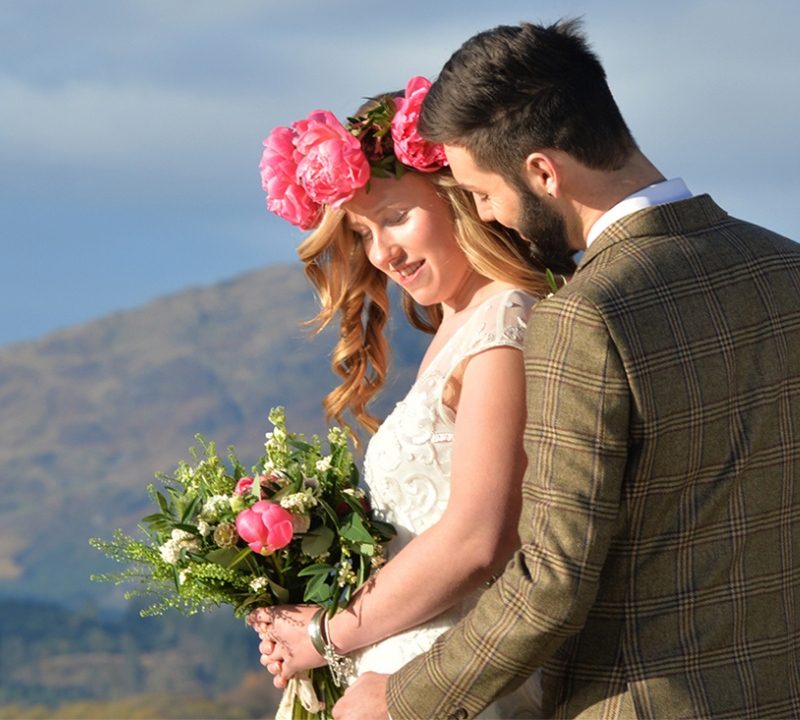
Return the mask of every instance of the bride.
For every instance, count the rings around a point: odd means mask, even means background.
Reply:
[[[527,317],[533,303],[548,292],[542,265],[532,257],[528,243],[506,230],[480,222],[473,197],[454,183],[441,148],[423,141],[416,129],[417,114],[430,83],[423,78],[411,78],[404,93],[374,98],[344,127],[328,112],[318,111],[289,128],[275,128],[266,141],[261,171],[270,209],[304,229],[314,229],[297,251],[322,302],[317,322],[323,328],[339,314],[340,335],[331,360],[343,383],[325,399],[325,411],[340,422],[346,411],[373,434],[364,458],[364,478],[375,512],[397,528],[385,565],[323,629],[315,606],[286,606],[257,609],[247,619],[261,637],[261,660],[281,688],[299,671],[325,664],[322,653],[351,679],[368,671],[391,673],[423,651],[473,607],[483,586],[501,571],[519,542],[517,531],[525,459],[522,447],[525,395],[522,353]],[[388,311],[387,278],[402,287],[405,311],[413,325],[434,334],[413,387],[381,425],[366,407],[385,379],[389,354],[384,331]],[[524,686],[486,709],[486,717],[535,716],[538,700],[538,675]]]

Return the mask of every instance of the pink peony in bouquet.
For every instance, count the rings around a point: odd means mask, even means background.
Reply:
[[[197,436],[204,456],[192,449],[193,463],[181,462],[172,475],[158,475],[164,487],[149,486],[149,493],[159,510],[141,520],[142,537],[131,537],[117,529],[111,541],[94,538],[89,543],[113,559],[129,565],[120,573],[92,576],[96,581],[133,582],[140,586],[126,593],[127,598],[144,595],[156,599],[141,615],[158,615],[170,608],[189,614],[229,604],[237,617],[244,617],[253,607],[289,603],[317,603],[331,613],[348,604],[353,592],[382,564],[384,544],[394,535],[393,527],[372,517],[367,500],[358,485],[358,475],[344,430],[335,426],[328,430],[328,452],[316,436],[309,439],[287,431],[284,409],[273,408],[268,416],[275,429],[266,434],[265,455],[248,471],[230,448],[228,466],[219,458],[214,445]],[[327,667],[312,670],[292,686],[292,717],[326,717],[341,692]]]

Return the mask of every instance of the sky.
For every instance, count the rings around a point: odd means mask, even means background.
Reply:
[[[800,240],[797,119],[800,115],[800,4],[795,0],[501,0],[409,0],[386,3],[337,0],[0,0],[0,346],[34,339],[190,287],[209,285],[273,263],[294,262],[300,232],[266,211],[258,171],[262,140],[275,125],[286,125],[321,107],[345,118],[368,96],[402,87],[412,74],[432,77],[463,41],[480,30],[524,20],[549,23],[561,17],[582,17],[591,45],[604,63],[612,90],[642,150],[667,177],[682,176],[694,193],[709,192],[728,212]]]

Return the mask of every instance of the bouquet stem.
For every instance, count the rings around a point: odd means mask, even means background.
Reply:
[[[330,720],[333,706],[343,694],[343,689],[336,686],[328,667],[324,667],[311,670],[290,680],[284,693],[274,720]]]

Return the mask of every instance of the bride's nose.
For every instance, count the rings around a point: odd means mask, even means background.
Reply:
[[[377,232],[373,237],[370,246],[368,255],[372,264],[381,269],[388,269],[390,265],[395,264],[399,259],[402,251],[398,244],[389,236]]]
[[[477,212],[480,219],[484,222],[491,222],[496,220],[491,204],[486,200],[475,195],[475,203]]]

